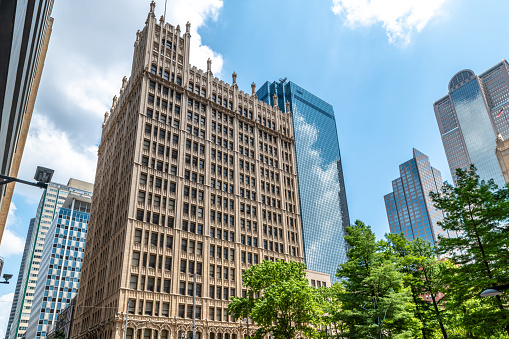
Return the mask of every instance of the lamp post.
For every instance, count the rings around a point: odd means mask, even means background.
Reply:
[[[126,339],[127,332],[128,326],[127,328],[128,324],[128,319],[129,309],[129,305],[131,300],[128,300],[127,305],[126,313],[125,328],[124,335],[124,339]]]
[[[36,172],[34,178],[37,182],[36,183],[23,180],[3,175],[0,175],[0,179],[5,179],[2,181],[0,181],[0,186],[7,184],[11,182],[17,182],[37,187],[44,189],[46,189],[48,185],[47,185],[51,180],[54,170],[46,168],[39,166],[37,166]]]
[[[193,276],[194,281],[193,284],[193,317],[192,334],[193,338],[191,339],[196,339],[195,335],[196,329],[196,323],[195,325],[196,317],[196,273],[194,273]]]

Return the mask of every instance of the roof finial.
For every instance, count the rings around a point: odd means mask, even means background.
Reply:
[[[252,96],[255,97],[256,97],[256,85],[253,81],[251,85],[252,92]]]
[[[275,92],[273,95],[273,105],[274,107],[277,106],[277,96]]]
[[[127,82],[127,78],[125,75],[122,80],[122,90],[124,90],[126,86]]]
[[[234,71],[232,75],[232,80],[233,84],[236,84],[237,75]]]
[[[164,17],[165,16],[161,15],[160,20],[160,26],[163,27],[164,25]]]
[[[155,1],[151,1],[150,8],[150,14],[154,14],[155,6],[156,6]]]
[[[189,33],[190,31],[190,29],[191,25],[189,21],[186,23],[186,33]]]
[[[290,103],[287,99],[286,104],[286,113],[291,113],[290,108]]]
[[[207,72],[211,72],[211,62],[212,62],[210,58],[208,58],[207,63]]]
[[[104,116],[103,126],[102,124],[103,128],[106,123],[109,117],[109,113],[106,111],[104,115]]]

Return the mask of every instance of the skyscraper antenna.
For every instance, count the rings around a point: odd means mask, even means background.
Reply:
[[[166,21],[166,10],[167,0],[165,0],[164,17],[163,15],[164,21],[165,23]]]

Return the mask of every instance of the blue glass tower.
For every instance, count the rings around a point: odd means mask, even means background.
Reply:
[[[443,185],[441,173],[430,165],[429,158],[424,154],[413,148],[413,158],[407,161],[399,166],[400,176],[392,182],[393,191],[384,197],[387,214],[391,233],[403,233],[408,240],[412,240],[416,238],[421,238],[430,242],[433,244],[437,242],[439,236],[445,237],[456,236],[445,231],[437,224],[444,219],[441,211],[436,209],[433,204],[428,192],[433,192],[438,193]]]
[[[509,121],[507,115],[509,111],[509,64],[504,60],[478,76],[472,70],[463,70],[457,73],[451,80],[448,87],[449,93],[434,103],[434,109],[452,176],[456,183],[456,168],[468,169],[470,164],[474,164],[481,179],[487,180],[492,179],[499,187],[506,185],[495,153],[497,133],[500,133],[505,140],[509,137]]]
[[[45,338],[51,328],[55,324],[60,311],[66,308],[77,293],[88,225],[91,202],[89,197],[73,195],[71,192],[55,217],[48,231],[42,255],[39,274],[43,279],[38,279],[36,286],[26,337],[40,339]]]
[[[332,283],[336,280],[335,275],[338,265],[347,261],[347,246],[344,239],[345,229],[350,223],[348,212],[346,196],[336,124],[333,107],[324,101],[300,87],[292,82],[281,81],[271,83],[266,81],[257,92],[257,97],[270,105],[274,105],[274,93],[277,98],[277,104],[281,111],[286,112],[286,103],[288,102],[293,118],[293,124],[295,143],[301,217],[305,260],[308,269],[330,274]]]

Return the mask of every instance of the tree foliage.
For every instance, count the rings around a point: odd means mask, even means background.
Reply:
[[[338,267],[337,276],[342,279],[345,291],[340,297],[343,307],[343,317],[348,327],[348,338],[414,338],[420,326],[419,320],[415,318],[411,295],[409,289],[404,286],[404,274],[399,271],[399,264],[397,258],[386,241],[376,241],[375,236],[370,227],[357,220],[353,226],[347,228],[345,239],[351,247],[348,254],[350,260]]]
[[[462,311],[456,317],[462,325],[467,328],[467,334],[487,338],[498,335],[502,332],[509,334],[509,318],[508,307],[509,299],[506,293],[500,297],[479,299],[479,293],[488,288],[509,283],[509,229],[507,225],[509,216],[509,190],[505,187],[499,189],[492,180],[487,182],[481,181],[475,171],[475,167],[471,166],[468,171],[457,170],[457,186],[444,185],[440,193],[429,193],[436,207],[444,212],[445,216],[443,221],[438,224],[446,231],[459,233],[457,237],[447,238],[443,237],[439,239],[439,246],[440,252],[455,264],[455,269],[450,270],[447,275],[448,281],[447,294],[452,297],[448,309],[454,308]]]
[[[308,281],[305,277],[305,265],[297,262],[265,261],[258,265],[255,265],[246,270],[244,276],[244,286],[248,288],[247,296],[241,298],[233,297],[228,309],[236,319],[242,319],[248,316],[255,322],[257,328],[252,336],[257,339],[262,339],[267,334],[271,334],[276,339],[286,339],[295,338],[297,334],[301,333],[307,337],[316,337],[319,311],[315,290],[309,286]]]

